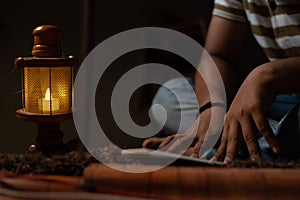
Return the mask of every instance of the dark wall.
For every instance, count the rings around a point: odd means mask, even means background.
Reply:
[[[47,1],[30,0],[26,1],[12,0],[8,1],[0,1],[0,74],[1,80],[13,67],[14,58],[21,56],[25,57],[30,56],[33,40],[31,33],[36,26],[44,24],[51,24],[56,25],[62,28],[64,33],[64,40],[63,45],[66,54],[80,55],[80,43],[82,31],[81,26],[81,19],[82,11],[81,6],[82,2],[80,0],[68,1],[55,0]],[[35,141],[37,130],[36,124],[20,120],[15,117],[15,110],[21,107],[21,94],[17,95],[0,95],[0,108],[1,112],[0,121],[1,130],[0,148],[1,152],[21,152],[27,149],[28,145]],[[20,76],[20,72],[16,71],[0,89],[0,94],[7,94],[21,89]],[[75,131],[70,121],[62,128],[67,129],[65,132],[67,136],[75,135]]]
[[[65,55],[72,54],[76,56],[81,60],[84,58],[86,46],[84,46],[83,37],[88,35],[84,32],[85,27],[83,14],[84,0],[28,0],[24,1],[16,0],[0,1],[0,80],[14,67],[13,62],[14,58],[21,56],[30,56],[31,47],[33,42],[31,33],[33,29],[39,25],[46,24],[51,24],[59,26],[63,31],[64,35],[63,46]],[[170,27],[190,21],[196,20],[200,17],[208,19],[211,11],[212,1],[208,0],[187,0],[189,1],[175,0],[171,1],[165,0],[131,0],[127,1],[113,0],[108,1],[94,0],[92,2],[90,31],[89,40],[91,47],[96,45],[105,39],[119,32],[132,28],[147,26],[157,26]],[[4,85],[0,87],[0,114],[0,152],[21,152],[25,150],[29,144],[35,141],[37,132],[35,123],[21,121],[15,117],[15,110],[21,107],[21,95],[9,95],[10,93],[20,90],[20,72],[16,71]],[[65,141],[76,136],[76,131],[72,122],[73,121],[62,123],[62,128],[65,134]]]

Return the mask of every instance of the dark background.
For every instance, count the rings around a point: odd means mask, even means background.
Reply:
[[[65,55],[74,54],[81,62],[87,53],[95,46],[107,38],[119,32],[133,28],[148,26],[152,26],[167,27],[177,29],[184,30],[199,39],[201,34],[206,31],[198,24],[199,17],[205,21],[209,20],[212,7],[212,0],[189,0],[185,1],[179,0],[134,0],[122,1],[112,0],[108,1],[94,0],[28,0],[24,1],[18,0],[6,0],[0,2],[0,80],[14,67],[13,62],[15,58],[20,56],[25,57],[30,56],[33,40],[32,35],[32,30],[39,25],[48,24],[56,25],[62,29],[64,36],[63,43],[63,47]],[[16,71],[0,89],[1,96],[0,97],[0,152],[24,152],[31,143],[34,143],[37,132],[35,123],[20,120],[15,117],[15,110],[21,107],[21,94],[15,95],[10,94],[21,89],[20,72]],[[65,141],[77,136],[72,120],[67,122],[63,122],[61,127],[65,134]],[[140,143],[134,140],[128,140],[121,135],[114,138],[120,142],[120,146],[130,143],[137,145]],[[128,65],[141,62],[132,61],[133,56],[123,58],[122,62]],[[109,76],[113,76],[119,72],[118,67],[113,67]],[[143,102],[145,98],[140,95],[136,95],[138,101]],[[143,106],[136,107],[138,108],[133,108],[133,112],[139,112]],[[101,104],[101,97],[97,97],[100,102],[97,102],[97,107]],[[106,83],[108,84],[102,88],[111,88],[110,83]],[[115,134],[113,126],[111,134]],[[137,61],[139,56],[135,56]],[[145,88],[140,93],[144,93]]]

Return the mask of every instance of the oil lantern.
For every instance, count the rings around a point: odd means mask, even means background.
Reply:
[[[21,75],[22,87],[22,108],[16,111],[16,115],[19,119],[36,122],[38,126],[38,134],[36,142],[37,147],[41,148],[42,150],[57,149],[63,148],[63,134],[60,130],[60,122],[67,120],[72,119],[73,80],[73,67],[77,65],[78,63],[77,59],[72,56],[67,57],[63,57],[61,45],[62,41],[62,32],[58,27],[50,25],[42,25],[33,30],[34,44],[32,51],[32,57],[20,57],[15,59],[15,65],[23,71]]]

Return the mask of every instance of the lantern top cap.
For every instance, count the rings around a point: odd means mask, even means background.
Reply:
[[[32,55],[36,57],[61,57],[62,55],[62,50],[61,46],[62,40],[62,34],[61,30],[57,26],[49,25],[43,25],[34,29],[32,35],[33,33],[34,41],[34,45],[32,49]]]

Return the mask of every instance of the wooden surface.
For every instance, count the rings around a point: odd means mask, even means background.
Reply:
[[[170,166],[154,172],[141,174],[133,174],[117,171],[100,164],[93,164],[86,169],[84,175],[84,179],[93,183],[114,188],[117,190],[121,190],[129,192],[135,192],[155,197],[170,199],[238,199],[298,199],[300,196],[300,169],[262,169],[240,168],[194,167],[180,167]],[[134,167],[142,167],[140,166],[131,166]]]
[[[30,200],[37,199],[58,200],[56,199],[65,200],[93,200],[97,199],[106,200],[130,200],[134,199],[137,200],[142,199],[142,200],[146,199],[144,195],[139,195],[126,192],[122,192],[118,191],[113,188],[105,187],[98,185],[92,185],[85,183],[83,177],[58,176],[40,175],[19,175],[8,173],[0,173],[0,200]]]
[[[0,191],[0,200],[8,200],[31,199],[36,199],[28,196],[32,195],[36,195],[38,193],[43,193],[46,198],[37,198],[40,199],[48,199],[49,194],[55,192],[68,192],[76,194],[76,192],[82,192],[79,187],[83,181],[82,177],[53,176],[43,175],[19,175],[8,173],[0,173],[0,180],[1,184]]]
[[[42,175],[17,175],[4,173],[0,174],[1,185],[0,190],[0,199],[6,200],[29,199],[33,199],[25,196],[18,198],[14,195],[4,195],[1,188],[8,189],[16,194],[19,192],[28,192],[32,194],[43,192],[47,199],[58,199],[50,196],[62,192],[67,192],[70,197],[78,197],[76,198],[67,198],[71,200],[80,197],[83,199],[105,199],[175,199],[211,199],[209,200],[220,199],[224,200],[231,199],[276,199],[280,200],[289,199],[299,199],[300,193],[300,169],[276,169],[266,168],[262,169],[252,168],[199,167],[186,167],[170,166],[154,172],[146,173],[125,173],[112,169],[100,164],[93,164],[85,169],[83,177],[48,176]],[[117,166],[126,168],[131,167],[148,167],[139,165],[131,166]]]
[[[34,37],[34,45],[32,49],[32,55],[36,57],[61,57],[62,55],[61,42],[62,44],[62,34],[61,30],[57,27],[52,25],[43,25],[34,29],[33,33],[32,33]]]

